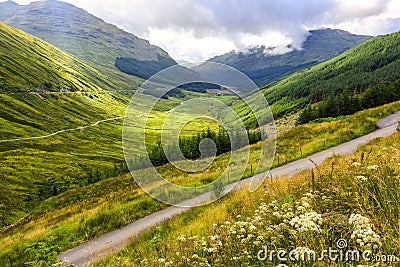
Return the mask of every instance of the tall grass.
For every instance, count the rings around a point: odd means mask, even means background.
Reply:
[[[284,178],[266,181],[261,189],[252,194],[242,189],[211,205],[194,209],[174,219],[143,235],[122,251],[102,261],[94,266],[265,266],[276,266],[282,262],[291,266],[342,266],[371,265],[369,261],[363,259],[348,261],[330,261],[328,257],[316,262],[301,259],[302,252],[309,250],[320,252],[327,248],[337,249],[339,239],[346,240],[347,246],[344,251],[371,251],[373,257],[385,255],[388,261],[400,256],[399,235],[400,223],[399,218],[400,196],[398,191],[400,180],[400,132],[390,137],[374,141],[358,150],[355,154],[348,156],[333,157],[311,172],[307,171],[290,179]],[[260,260],[256,255],[264,253],[264,246],[277,251],[281,249],[288,252],[297,249],[299,258],[285,262],[278,260],[276,255],[271,259]],[[398,262],[380,262],[378,266],[396,265]]]

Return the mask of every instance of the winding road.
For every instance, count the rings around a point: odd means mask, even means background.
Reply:
[[[20,138],[14,139],[4,140],[0,140],[0,143],[11,142],[23,141],[30,140],[39,139],[43,139],[55,136],[62,133],[79,130],[82,131],[88,128],[93,127],[99,126],[100,122],[101,123],[122,119],[124,117],[115,117],[117,118],[113,118],[101,120],[94,123],[93,124],[81,127],[74,128],[62,130],[46,135],[33,137]]]
[[[173,217],[190,209],[188,206],[194,206],[202,203],[208,200],[212,196],[208,193],[192,199],[188,200],[180,204],[179,207],[172,206],[152,214],[122,228],[111,232],[91,241],[78,246],[60,255],[59,258],[65,263],[74,266],[87,266],[96,262],[110,254],[121,250],[140,234],[160,224],[164,221]],[[399,111],[383,119],[379,120],[378,125],[380,129],[361,137],[307,157],[277,168],[273,169],[269,172],[259,174],[253,177],[243,180],[238,185],[232,184],[225,187],[225,191],[230,191],[235,187],[241,187],[249,185],[252,179],[264,179],[271,176],[276,177],[286,176],[291,176],[314,167],[321,164],[325,159],[334,155],[341,155],[350,154],[356,151],[359,146],[366,144],[372,140],[381,137],[388,136],[396,132],[397,128],[397,124],[400,119],[400,111]]]

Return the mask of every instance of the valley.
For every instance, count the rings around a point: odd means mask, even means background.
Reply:
[[[338,238],[345,238],[350,248],[371,249],[377,254],[399,255],[399,169],[400,53],[400,32],[373,36],[350,33],[344,30],[321,28],[304,32],[305,38],[300,46],[294,43],[287,45],[284,53],[276,53],[281,47],[255,46],[214,57],[197,66],[183,67],[162,48],[69,3],[53,0],[45,0],[22,4],[11,1],[0,2],[0,178],[0,266],[68,266],[68,261],[78,266],[259,266],[257,255],[262,245],[271,244],[277,248],[304,248],[317,250],[334,245]],[[253,80],[248,83],[260,89],[261,95],[241,84],[239,75],[232,77],[221,68],[209,69],[207,62],[219,62],[237,68]],[[210,161],[201,172],[177,168],[181,162],[168,160],[166,156],[175,144],[194,166]],[[354,233],[352,218],[368,221],[374,238],[359,242]],[[216,114],[234,127],[238,117],[245,133],[228,136],[223,124],[208,114]],[[158,72],[175,66],[181,76],[143,83]],[[158,200],[169,199],[171,194],[178,203],[213,202],[200,207],[178,208]],[[216,155],[203,156],[201,147],[206,139],[213,142]],[[153,171],[163,177],[168,186],[162,188],[147,175]],[[316,228],[304,230],[294,222],[308,217]],[[155,195],[132,177],[147,177]],[[169,134],[176,134],[176,141],[163,148],[162,140]],[[260,183],[260,188],[250,194],[248,184],[252,178]],[[170,85],[183,80],[192,81],[175,87],[165,95],[160,94]],[[242,185],[229,194],[220,198],[223,191],[231,188],[236,181]],[[237,145],[232,142],[234,136],[249,140],[248,145]],[[238,175],[232,166],[244,164],[243,174]],[[215,80],[215,75],[227,84],[215,84],[201,81]],[[231,164],[234,152],[244,156]],[[138,148],[144,134],[145,153]],[[275,259],[265,264],[275,266],[283,262]],[[137,102],[132,102],[136,93],[145,95]],[[263,107],[260,96],[264,96],[270,106]],[[309,266],[308,262],[291,262],[296,266]],[[267,122],[257,122],[257,116],[269,118]],[[180,193],[174,189],[175,185],[186,189]],[[334,266],[326,261],[317,266]],[[209,103],[205,105],[189,105],[198,102]],[[183,125],[177,133],[174,125]],[[262,164],[260,159],[271,159]]]

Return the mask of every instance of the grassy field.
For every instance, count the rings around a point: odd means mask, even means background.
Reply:
[[[100,180],[126,173],[121,137],[124,115],[130,98],[121,93],[111,92],[96,92],[94,93],[66,93],[30,94],[24,93],[0,95],[0,104],[2,108],[0,112],[0,158],[2,163],[0,167],[0,174],[3,178],[0,182],[0,194],[1,201],[0,226],[6,226],[27,215],[44,200],[55,194],[94,183]],[[160,137],[163,122],[168,115],[167,111],[183,101],[194,97],[198,94],[188,92],[186,98],[178,99],[160,100],[149,119],[146,130],[149,149],[156,144]],[[43,136],[62,130],[90,126],[101,120],[114,118],[115,120],[100,123],[92,127],[65,132],[48,138],[2,142],[2,140]],[[198,119],[187,124],[183,130],[182,135],[188,136],[212,126]]]
[[[400,185],[400,145],[400,134],[396,132],[393,136],[376,140],[360,148],[354,155],[333,157],[325,161],[323,165],[313,170],[302,173],[292,178],[268,179],[258,191],[250,194],[246,188],[241,189],[210,205],[194,209],[171,220],[144,234],[122,251],[102,261],[94,266],[257,266],[261,265],[276,266],[282,262],[277,259],[276,251],[271,260],[269,254],[263,262],[256,257],[262,249],[261,256],[265,256],[264,245],[268,246],[269,251],[274,250],[296,251],[294,259],[287,262],[291,266],[356,266],[372,264],[366,260],[342,262],[330,261],[326,253],[324,260],[315,263],[309,260],[306,253],[303,261],[301,255],[308,250],[314,250],[319,258],[322,251],[329,248],[337,249],[337,240],[341,239],[346,240],[348,247],[342,251],[356,250],[362,253],[367,250],[371,251],[371,259],[385,254],[387,262],[381,262],[382,266],[399,264],[391,261],[400,256],[400,195],[398,189]]]
[[[0,238],[2,245],[0,257],[4,267],[8,265],[5,260],[10,253],[15,264],[44,260],[50,253],[56,254],[82,242],[89,240],[111,230],[121,227],[165,206],[153,200],[139,189],[129,174],[126,174],[84,186],[79,185],[71,186],[68,191],[43,201],[27,216],[12,227],[3,228]],[[335,120],[308,124],[293,128],[278,136],[277,145],[277,150],[280,160],[275,160],[274,167],[362,135],[374,130],[377,120],[400,109],[400,103],[394,103],[379,108],[363,111],[354,115]],[[108,123],[86,130],[82,133],[68,133],[59,140],[61,136],[53,139],[54,144],[46,148],[51,152],[50,147],[58,145],[57,151],[62,151],[63,147],[68,147],[70,152],[77,148],[75,156],[72,152],[67,153],[75,157],[66,161],[71,170],[89,158],[93,159],[100,158],[102,163],[97,163],[92,166],[102,166],[96,164],[105,164],[109,171],[119,167],[115,163],[122,159],[119,141],[115,139],[121,122]],[[229,154],[218,156],[211,168],[201,175],[197,174],[186,174],[173,169],[167,165],[158,169],[161,174],[177,184],[183,184],[191,186],[195,184],[207,184],[219,174],[227,161]],[[252,147],[249,167],[244,177],[251,176],[250,167],[258,158],[260,148],[257,144]],[[41,158],[36,155],[18,161],[14,158],[15,165],[30,164],[34,161],[44,158],[47,153],[43,147]],[[84,153],[77,151],[83,146],[81,139],[87,139],[88,152]],[[49,154],[53,162],[57,157],[57,153]],[[48,166],[40,169],[49,171],[55,167]],[[34,146],[39,147],[41,141],[36,140]],[[299,149],[294,143],[302,146],[302,156]],[[75,149],[72,140],[77,140]],[[3,201],[15,201],[15,199],[6,199]],[[24,156],[27,149],[23,148]],[[66,155],[60,155],[61,160]],[[108,157],[108,161],[101,157]],[[47,164],[43,160],[40,164]],[[90,156],[90,151],[95,154]],[[2,194],[3,199],[7,194]],[[30,253],[25,252],[30,248]],[[95,142],[90,138],[96,138]]]

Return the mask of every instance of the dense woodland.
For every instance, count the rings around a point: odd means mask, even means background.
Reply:
[[[330,96],[326,99],[316,106],[308,105],[302,112],[297,120],[297,124],[304,124],[317,119],[349,115],[361,110],[378,106],[400,100],[400,79],[392,83],[382,83],[378,85],[369,87],[362,94],[350,93],[348,89],[336,95]]]

